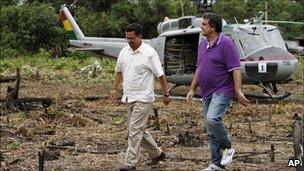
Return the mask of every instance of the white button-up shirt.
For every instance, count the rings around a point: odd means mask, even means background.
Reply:
[[[145,102],[152,102],[155,100],[154,93],[154,74],[157,78],[165,74],[162,69],[161,63],[156,51],[150,46],[142,42],[141,46],[134,52],[130,46],[124,47],[121,51],[118,57],[115,69],[116,72],[122,72],[123,82],[123,93],[122,102],[132,102],[136,101]]]

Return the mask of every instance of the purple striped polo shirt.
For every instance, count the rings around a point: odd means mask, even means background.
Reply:
[[[235,98],[235,93],[233,75],[232,71],[236,69],[240,69],[241,68],[239,56],[237,49],[235,45],[230,38],[222,34],[219,34],[214,44],[210,47],[208,42],[206,38],[203,38],[200,43],[198,51],[198,71],[199,83],[202,97],[206,100],[210,99],[214,93],[223,93],[227,97],[231,98]]]

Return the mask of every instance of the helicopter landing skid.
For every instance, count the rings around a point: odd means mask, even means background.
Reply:
[[[258,84],[258,86],[260,86],[263,90],[264,94],[263,95],[251,94],[245,94],[246,97],[251,98],[257,99],[270,100],[282,100],[290,96],[292,93],[287,91],[283,94],[279,95],[276,94],[278,91],[274,83],[272,86],[274,87],[271,87],[269,83],[265,83],[263,84]],[[272,89],[274,90],[271,90]]]

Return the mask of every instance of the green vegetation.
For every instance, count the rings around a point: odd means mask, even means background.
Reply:
[[[304,55],[303,55],[298,58],[299,62],[299,69],[301,70],[301,74],[304,74]]]
[[[18,150],[20,147],[20,142],[17,140],[15,140],[12,142],[11,143],[9,146],[10,149],[14,150]]]
[[[82,67],[93,64],[98,59],[86,53],[71,53],[67,50],[68,44],[62,25],[59,19],[59,6],[67,2],[62,0],[55,1],[47,0],[15,0],[11,1],[7,0],[3,0],[0,4],[1,9],[0,18],[1,27],[0,52],[0,74],[9,74],[14,73],[16,67],[20,67],[24,76],[34,76],[37,72],[48,76],[52,76],[52,71],[60,71],[63,75],[71,72],[78,76]],[[87,36],[124,37],[124,29],[127,24],[133,22],[138,22],[142,24],[144,28],[144,38],[152,38],[157,36],[156,28],[158,23],[166,17],[175,18],[183,15],[201,15],[201,8],[195,0],[157,0],[139,1],[135,0],[123,1],[121,0],[105,1],[86,0],[88,1],[77,1],[77,8],[71,10],[76,20]],[[235,17],[240,23],[245,18],[249,18],[257,16],[260,11],[264,11],[265,5],[265,1],[255,0],[248,1],[230,0],[222,0],[216,2],[213,6],[213,11],[219,14],[228,21],[234,22]],[[277,20],[298,21],[303,22],[304,18],[304,1],[277,0],[267,0],[268,6],[268,20]],[[285,39],[291,39],[297,36],[303,36],[303,26],[287,24],[280,24],[279,26],[282,31]],[[95,81],[112,78],[115,62],[108,60],[102,60],[102,77],[96,77]],[[55,47],[60,47],[62,51],[61,57],[57,59],[52,59],[51,49]],[[299,57],[299,68],[303,71],[303,60]],[[295,77],[301,79],[304,76],[300,75]],[[90,73],[90,76],[96,76],[96,73]],[[183,8],[180,7],[183,1]]]
[[[106,80],[113,78],[114,69],[115,61],[107,59],[100,60],[94,56],[92,56],[86,53],[81,52],[73,53],[68,54],[67,57],[63,57],[56,59],[51,58],[51,53],[43,49],[40,49],[39,53],[31,55],[27,55],[20,57],[8,56],[0,60],[0,74],[7,75],[14,74],[16,67],[19,67],[21,70],[23,78],[27,78],[33,76],[38,72],[43,75],[50,77],[52,77],[55,72],[60,72],[63,77],[73,76],[74,75],[83,76],[83,79],[87,77],[86,75],[81,73],[81,68],[92,64],[97,61],[99,61],[102,68],[101,75],[96,75],[95,81],[99,81]]]
[[[123,37],[125,27],[128,23],[135,22],[141,23],[144,28],[144,38],[152,38],[157,36],[156,28],[158,23],[162,21],[167,16],[171,18],[181,17],[183,15],[202,15],[202,6],[198,5],[197,0],[152,0],[144,1],[132,0],[124,1],[120,0],[106,1],[85,0],[87,1],[77,1],[77,7],[72,12],[76,20],[87,36]],[[67,2],[62,0],[55,1],[47,0],[14,0],[12,1],[4,0],[0,2],[1,11],[0,18],[1,28],[0,26],[1,35],[0,44],[1,48],[0,59],[2,59],[4,54],[11,53],[17,56],[21,54],[36,53],[42,48],[47,49],[57,46],[61,47],[66,56],[67,40],[59,18],[59,10],[61,5]],[[237,0],[222,0],[214,3],[212,10],[219,14],[228,21],[234,22],[236,18],[240,23],[246,18],[251,18],[259,15],[259,11],[264,11],[266,0],[262,1],[258,0],[243,1]],[[268,20],[304,21],[304,1],[276,0],[267,0],[268,8]],[[277,24],[283,32],[284,39],[291,39],[297,36],[303,36],[303,26],[291,24]]]
[[[304,55],[300,56],[296,59],[298,59],[298,70],[295,74],[293,78],[297,84],[303,84],[304,76],[304,56],[302,56]]]
[[[276,0],[251,0],[246,3],[244,1],[236,0],[222,0],[214,4],[214,11],[221,15],[222,17],[228,21],[234,22],[235,17],[241,24],[246,17],[248,19],[259,15],[258,13],[265,10],[266,4],[267,1],[268,13],[268,20],[281,21],[294,21],[303,22],[304,18],[304,12],[300,12],[304,10],[304,1]],[[287,24],[269,23],[278,26],[283,33],[283,37],[287,40],[291,40],[298,36],[303,36],[303,25]]]
[[[1,23],[1,49],[16,49],[20,53],[27,53],[25,52],[36,53],[41,48],[46,48],[48,49],[56,45],[63,46],[64,34],[63,30],[58,26],[55,25],[58,20],[58,16],[54,8],[50,5],[43,4],[39,5],[26,5],[13,5],[9,6],[1,7],[0,23]]]

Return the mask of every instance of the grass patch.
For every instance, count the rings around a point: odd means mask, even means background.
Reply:
[[[20,67],[23,78],[27,78],[33,76],[38,72],[43,75],[49,78],[51,77],[55,77],[56,73],[60,73],[60,77],[74,77],[78,75],[81,79],[80,69],[84,67],[92,64],[97,60],[101,65],[102,69],[102,73],[95,79],[94,77],[93,79],[98,82],[105,80],[109,80],[113,79],[114,69],[116,61],[105,58],[101,60],[92,55],[87,54],[89,53],[80,52],[70,53],[67,57],[63,57],[55,59],[51,58],[51,54],[48,51],[41,49],[39,53],[32,55],[26,55],[17,57],[13,56],[9,56],[1,59],[0,62],[0,75],[14,75],[16,67]]]
[[[19,141],[17,140],[15,140],[9,144],[9,148],[12,150],[16,150],[20,149],[21,146]]]
[[[304,56],[300,56],[296,59],[298,59],[298,67],[296,72],[294,76],[293,75],[293,79],[295,80],[295,82],[302,84],[303,84],[304,70]]]

